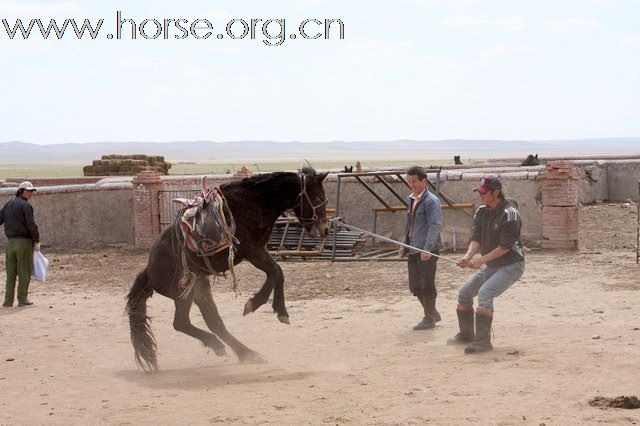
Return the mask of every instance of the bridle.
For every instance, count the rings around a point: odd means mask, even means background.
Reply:
[[[294,210],[299,207],[300,209],[300,214],[298,219],[303,225],[308,224],[319,224],[318,210],[327,204],[329,200],[325,200],[316,205],[314,205],[308,193],[307,188],[307,178],[310,177],[306,174],[302,173],[298,175],[301,189],[299,194],[296,199],[301,200],[293,207],[293,211]],[[305,200],[312,209],[312,217],[308,218],[304,217],[304,204]]]

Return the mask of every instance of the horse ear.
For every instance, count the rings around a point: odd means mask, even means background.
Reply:
[[[328,173],[329,172],[324,172],[326,173],[321,173],[317,175],[316,176],[316,180],[319,182],[321,182],[327,177]]]
[[[202,192],[202,194],[206,197],[210,190],[210,179],[208,176],[204,175],[201,180]]]

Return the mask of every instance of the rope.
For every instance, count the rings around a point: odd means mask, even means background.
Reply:
[[[359,228],[342,222],[341,225],[351,230],[361,232],[365,234],[399,246],[419,252],[428,254],[432,256],[452,263],[457,264],[457,260],[435,254],[426,250],[420,249],[398,241]],[[337,218],[332,219],[336,220]]]

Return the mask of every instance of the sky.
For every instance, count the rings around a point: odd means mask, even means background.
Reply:
[[[13,26],[18,18],[26,24],[33,18],[64,20],[105,19],[98,38],[77,40],[70,29],[61,40],[43,39],[36,26],[28,40],[8,37],[3,23],[0,28],[0,142],[18,141],[42,144],[114,141],[227,141],[260,140],[305,142],[464,139],[532,140],[640,136],[640,0],[283,0],[275,3],[262,0],[167,0],[116,2],[106,0],[30,1],[0,0],[0,17]],[[144,19],[210,19],[214,28],[209,39],[174,39],[180,32],[169,23],[167,38],[130,40],[130,26],[123,26],[123,40],[106,38],[115,32],[117,10],[139,26]],[[255,39],[230,39],[224,28],[231,19],[286,19],[285,34],[298,34],[295,40],[288,38],[279,46],[266,46],[258,23]],[[304,19],[340,19],[344,26],[344,40],[333,25],[329,39],[304,40],[297,29]],[[155,23],[146,25],[146,35],[155,35]],[[234,29],[236,38],[243,31],[238,20]],[[280,27],[270,24],[271,34],[277,34]],[[306,27],[313,36],[315,27],[313,22]]]

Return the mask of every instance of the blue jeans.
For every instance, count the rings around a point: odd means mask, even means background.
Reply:
[[[525,268],[525,262],[524,261],[497,267],[487,266],[476,273],[458,290],[458,303],[467,306],[473,306],[473,299],[477,294],[478,298],[478,305],[493,312],[493,299],[501,294],[517,281],[519,280],[523,273]]]

